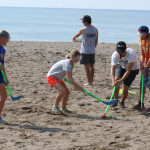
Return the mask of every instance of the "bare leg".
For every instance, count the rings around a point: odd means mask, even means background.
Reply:
[[[84,65],[85,69],[88,82],[89,85],[90,82],[90,72],[89,65]]]
[[[65,109],[67,104],[68,98],[70,94],[70,93],[66,85],[64,84],[66,83],[62,83],[62,84],[64,87],[66,91],[65,94],[62,99],[62,109]]]
[[[88,85],[92,85],[93,84],[94,70],[94,65],[84,65],[85,69],[88,82]]]
[[[0,93],[1,97],[0,102],[0,117],[6,100],[7,98],[7,94],[5,84],[0,84]]]
[[[121,87],[116,87],[114,95],[114,99],[118,99],[119,89]],[[116,77],[115,80],[116,81],[122,78],[120,77]]]
[[[57,83],[53,85],[58,91],[59,92],[55,99],[54,105],[57,106],[58,106],[60,102],[65,95],[66,94],[66,90],[62,84],[58,82],[59,83]]]
[[[94,65],[90,65],[90,74],[91,78],[90,81],[91,79],[91,84],[93,84],[94,74]]]
[[[121,102],[124,102],[126,99],[128,95],[128,89],[129,87],[125,85],[123,87],[122,98]]]

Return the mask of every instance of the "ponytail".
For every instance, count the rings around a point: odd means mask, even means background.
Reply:
[[[70,52],[71,53],[66,55],[66,59],[70,59],[72,55],[73,56],[77,56],[81,55],[79,51],[77,50],[73,50]]]

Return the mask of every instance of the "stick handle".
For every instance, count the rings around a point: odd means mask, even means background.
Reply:
[[[143,101],[143,90],[144,86],[143,88],[144,84],[144,74],[142,74],[142,81],[141,94],[141,107],[142,109]]]
[[[84,89],[83,88],[84,93],[85,93],[95,98],[101,102],[105,102],[104,101],[92,94]]]
[[[116,87],[115,85],[112,92],[112,94],[109,101],[111,101],[114,95],[114,94]],[[109,106],[108,104],[105,110],[105,114],[106,114],[109,108]]]
[[[7,85],[7,80],[3,70],[1,70],[2,75],[5,82]],[[1,63],[0,66],[1,68]]]
[[[2,75],[4,80],[6,84],[8,83],[4,72],[5,71],[1,70]],[[12,95],[9,85],[7,85],[8,92],[11,97],[12,97]],[[1,63],[0,66],[1,68]]]
[[[101,102],[105,102],[104,101],[92,94],[84,89],[83,88],[83,92],[95,98]],[[72,83],[70,83],[65,77],[64,80],[65,81],[71,84],[72,85]]]

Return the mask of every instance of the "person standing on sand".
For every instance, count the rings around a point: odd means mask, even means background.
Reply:
[[[7,98],[6,86],[4,81],[3,78],[1,71],[2,69],[4,72],[6,76],[6,74],[4,64],[5,51],[4,46],[9,42],[10,38],[10,36],[8,32],[4,30],[3,29],[0,33],[0,124],[7,124],[7,122],[2,119],[1,115],[5,102]],[[6,78],[8,82],[7,75],[6,77]],[[9,82],[6,83],[9,84]]]
[[[118,97],[119,89],[122,82],[123,82],[123,89],[122,98],[120,102],[119,100],[119,104],[121,108],[125,108],[125,107],[124,103],[128,95],[128,89],[131,85],[133,81],[134,81],[136,76],[139,72],[139,65],[136,56],[135,51],[134,53],[133,49],[129,48],[126,47],[126,43],[122,41],[121,41],[117,43],[116,50],[112,55],[111,60],[111,69],[112,85],[117,87],[116,88],[114,95],[114,99],[116,99],[117,101],[112,107],[116,107],[118,103]]]
[[[52,66],[47,75],[47,81],[51,88],[54,87],[59,92],[55,99],[54,106],[53,104],[52,111],[55,113],[60,114],[67,113],[71,113],[71,111],[66,108],[67,103],[68,99],[70,93],[69,90],[66,85],[62,79],[66,76],[70,83],[74,85],[76,89],[83,92],[83,88],[75,82],[72,76],[72,72],[74,65],[74,64],[78,62],[80,58],[80,52],[76,50],[72,50],[71,53],[66,56],[67,59],[63,60],[61,60],[57,62]],[[62,108],[60,111],[59,104],[61,100],[62,102]]]
[[[82,36],[82,40],[81,51],[80,51],[82,56],[80,60],[80,64],[84,64],[85,69],[88,82],[88,83],[84,85],[93,85],[94,73],[95,56],[95,53],[96,49],[95,49],[98,43],[98,31],[95,27],[91,25],[91,20],[92,20],[90,16],[88,15],[86,15],[81,19],[83,24],[85,27],[80,29],[78,33],[74,36],[72,40],[75,41],[81,34]]]
[[[144,76],[144,82],[143,97],[143,108],[141,109],[144,109],[144,99],[146,91],[146,86],[149,90],[150,88],[150,37],[149,28],[146,26],[140,26],[138,30],[139,39],[139,43],[141,48],[141,55],[140,66],[141,74],[145,75]],[[132,108],[140,110],[141,108],[141,101],[139,101],[139,103]],[[150,108],[145,109],[148,111],[150,111]],[[141,95],[141,87],[140,88],[140,97]],[[139,85],[141,86],[141,84]]]

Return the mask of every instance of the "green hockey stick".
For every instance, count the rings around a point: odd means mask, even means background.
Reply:
[[[7,87],[8,92],[10,96],[13,101],[19,100],[21,97],[22,96],[13,97],[13,96],[10,89],[9,85],[7,84],[7,80],[3,70],[1,70],[2,75],[4,80],[7,85],[6,87]],[[1,63],[0,66],[1,68]]]
[[[116,87],[115,85],[112,92],[112,94],[109,101],[112,101],[112,97],[113,98]],[[104,118],[109,108],[109,105],[108,105],[105,110],[105,112],[103,116]]]
[[[144,74],[142,74],[142,81],[141,94],[141,108],[142,110],[143,102],[143,92],[144,86],[143,88],[144,84]]]
[[[104,101],[101,99],[92,94],[84,89],[83,88],[83,92],[95,98],[101,102],[107,105],[111,105],[115,103],[116,101],[117,100],[110,101],[108,102]],[[64,80],[65,81],[71,84],[72,85],[65,77]]]

